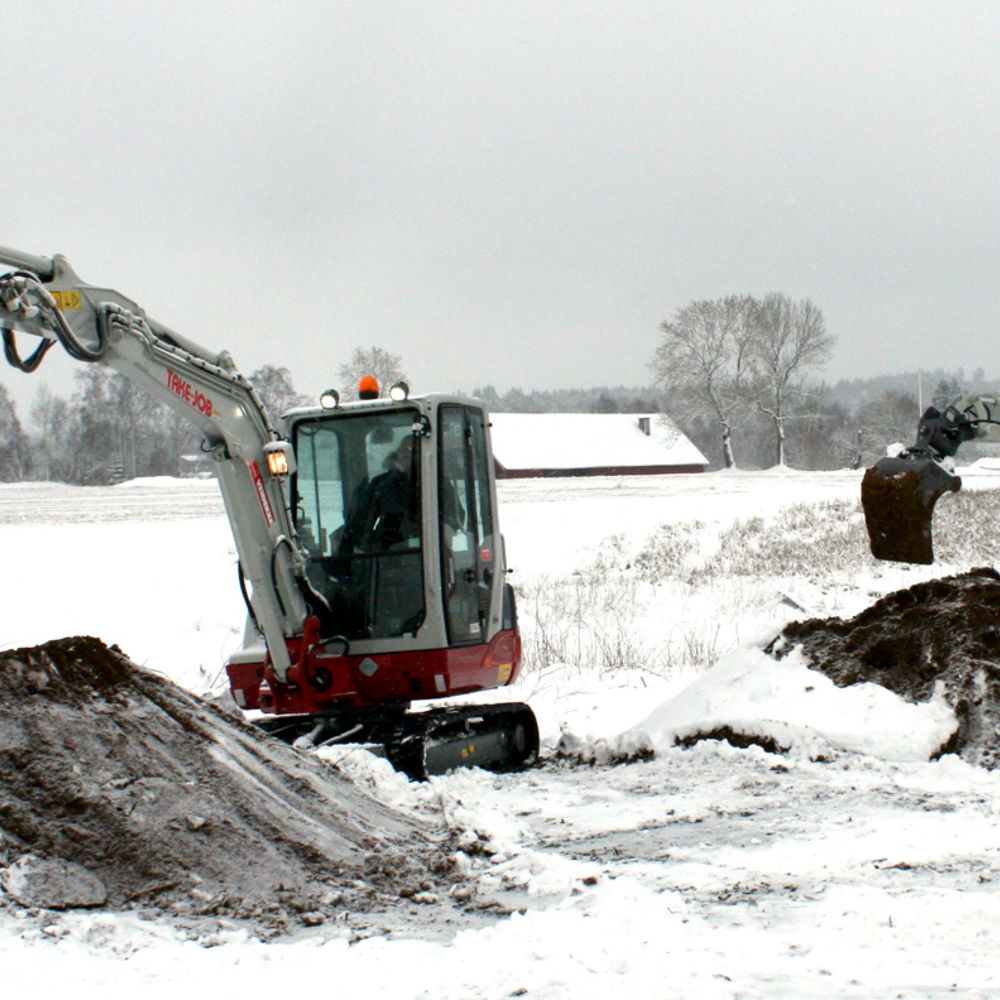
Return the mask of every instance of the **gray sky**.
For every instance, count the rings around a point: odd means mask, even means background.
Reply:
[[[4,183],[0,243],[43,255],[62,251],[85,279],[129,294],[153,316],[206,347],[230,349],[245,372],[265,363],[288,365],[301,392],[325,389],[354,346],[378,345],[401,355],[416,390],[645,384],[660,322],[693,299],[775,291],[817,303],[838,343],[825,377],[863,377],[923,366],[1000,371],[997,282],[1000,265],[1000,18],[995,4],[895,2],[490,3],[170,2],[0,2]],[[32,378],[0,368],[23,413],[39,379],[68,392],[72,363],[61,357]]]

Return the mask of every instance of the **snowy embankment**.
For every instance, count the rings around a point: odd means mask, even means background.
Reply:
[[[829,996],[848,997],[989,996],[999,989],[1000,905],[991,889],[1000,877],[1000,781],[952,757],[924,762],[955,720],[941,700],[913,706],[870,684],[839,690],[793,655],[776,663],[759,650],[790,618],[854,614],[888,591],[965,567],[964,562],[917,569],[881,566],[853,553],[863,533],[856,504],[859,473],[776,473],[502,484],[501,514],[531,662],[516,691],[536,708],[548,752],[568,734],[584,747],[612,746],[626,733],[657,748],[655,758],[619,767],[549,765],[521,775],[453,774],[416,786],[361,749],[328,754],[383,802],[419,815],[444,815],[456,834],[456,864],[466,866],[474,899],[506,899],[508,915],[461,930],[428,926],[424,934],[377,935],[352,943],[351,919],[265,944],[223,920],[211,935],[188,940],[182,927],[148,924],[131,915],[36,912],[0,905],[1,980],[11,996],[59,990],[83,997],[132,992],[154,997],[186,992],[223,998],[270,990],[307,991],[328,977],[366,997]],[[223,658],[238,642],[243,620],[231,542],[213,483],[147,483],[102,491],[41,486],[0,488],[0,535],[7,580],[0,646],[29,645],[66,634],[92,633],[197,692],[219,688]],[[811,568],[786,572],[795,550],[768,555],[752,532],[734,545],[724,533],[735,520],[793,518],[795,504],[831,504],[829,530],[810,550]],[[684,750],[672,742],[695,728],[749,725],[768,728],[790,755],[709,742]],[[732,552],[751,549],[776,562],[769,573],[746,572]],[[648,553],[656,532],[663,554],[687,569],[671,576]],[[964,477],[972,491],[998,481],[985,472]],[[399,899],[393,905],[420,923],[419,905]]]
[[[816,759],[834,750],[870,755],[886,761],[926,761],[948,741],[958,727],[956,717],[942,695],[922,704],[909,704],[877,684],[865,683],[839,688],[826,676],[810,668],[796,652],[779,662],[757,650],[733,652],[640,723],[635,732],[648,734],[653,746],[672,746],[693,736],[726,728],[767,738],[792,753]]]

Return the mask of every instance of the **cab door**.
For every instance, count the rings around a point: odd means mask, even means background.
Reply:
[[[496,521],[490,484],[490,457],[486,439],[485,415],[479,408],[457,404],[443,404],[439,410],[438,509],[439,513],[444,613],[449,645],[479,644],[487,641],[494,588],[501,583],[496,571],[497,549]]]

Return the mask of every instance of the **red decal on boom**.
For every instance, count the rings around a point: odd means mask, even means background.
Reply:
[[[203,393],[197,390],[188,382],[172,370],[167,369],[167,385],[168,389],[196,409],[208,416],[212,416],[214,412],[212,400]]]
[[[249,466],[254,485],[267,525],[270,526],[274,523],[275,517],[272,505],[266,491],[260,469],[256,461],[253,461]]]

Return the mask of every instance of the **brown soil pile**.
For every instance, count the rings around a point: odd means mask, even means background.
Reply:
[[[133,663],[117,650],[91,638],[71,638],[0,654],[0,880],[8,899],[27,906],[103,905],[184,916],[213,915],[248,919],[262,933],[391,907],[418,894],[436,903],[450,877],[443,829],[401,814],[372,799],[331,766],[300,754]],[[386,930],[384,911],[377,926]]]
[[[966,761],[992,769],[1000,765],[1000,575],[988,568],[923,583],[888,595],[849,621],[835,618],[790,623],[765,651],[779,658],[800,646],[813,667],[827,675],[840,687],[862,682],[875,682],[913,703],[929,700],[939,680],[960,723],[957,733],[941,752],[959,753]]]

